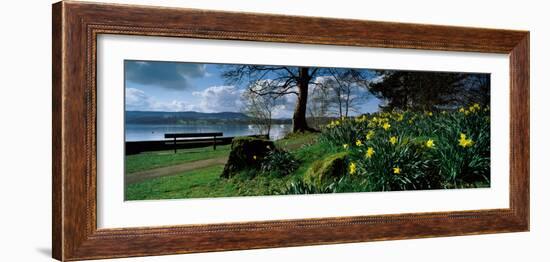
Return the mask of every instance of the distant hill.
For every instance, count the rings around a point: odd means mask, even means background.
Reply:
[[[235,112],[204,113],[194,111],[172,112],[142,111],[125,111],[125,122],[128,124],[220,124],[218,123],[245,124],[252,123],[254,119],[249,117],[243,113]],[[273,121],[278,124],[291,123],[290,119],[286,119],[282,120]]]

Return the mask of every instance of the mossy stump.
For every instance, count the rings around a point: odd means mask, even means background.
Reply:
[[[347,162],[348,152],[342,152],[334,154],[328,156],[323,159],[315,161],[311,166],[306,172],[304,176],[304,182],[317,186],[324,186],[329,184],[340,178],[346,174],[347,166]]]
[[[261,165],[261,162],[270,151],[275,149],[275,145],[272,141],[255,137],[237,137],[232,140],[231,149],[228,160],[220,177],[230,178],[240,171],[247,169],[259,169]]]

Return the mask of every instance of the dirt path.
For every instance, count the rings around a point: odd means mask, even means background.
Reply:
[[[195,161],[166,167],[152,169],[133,173],[125,175],[125,185],[141,182],[146,180],[158,177],[168,176],[180,174],[180,173],[197,169],[205,168],[211,166],[225,164],[228,158],[226,157],[218,157],[220,158],[215,158]]]

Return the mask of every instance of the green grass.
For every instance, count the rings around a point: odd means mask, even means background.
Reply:
[[[300,167],[296,170],[292,176],[292,178],[302,178],[313,162],[326,156],[335,151],[328,146],[317,142],[320,133],[307,133],[291,134],[283,139],[276,142],[276,146],[292,153],[300,163]]]
[[[301,147],[309,145],[315,143],[319,133],[305,132],[307,133],[298,133],[292,134],[292,133],[288,135],[283,139],[275,141],[276,146],[281,149],[283,149],[289,151],[296,151],[300,149]]]
[[[278,193],[294,180],[300,180],[313,161],[329,152],[321,144],[316,143],[317,133],[304,133],[290,136],[276,142],[277,146],[290,151],[300,162],[300,168],[290,175],[283,177],[279,177],[267,175],[256,175],[251,172],[243,172],[229,179],[219,178],[224,165],[217,165],[186,172],[171,176],[156,178],[126,186],[125,200],[171,199],[223,197],[242,196],[273,195]],[[146,153],[127,157],[127,167],[131,167],[132,172],[179,164],[228,155],[230,146],[223,146],[214,151],[210,148],[182,150],[175,154],[169,151]]]
[[[324,145],[320,143],[315,143],[310,145],[305,146],[293,152],[294,154],[300,162],[300,167],[296,170],[295,175],[294,173],[295,178],[302,178],[306,172],[315,161],[319,159],[323,159],[324,157],[329,155],[335,151],[331,148]]]
[[[209,147],[189,149],[179,149],[176,154],[172,151],[165,151],[149,152],[133,155],[126,156],[125,166],[126,165],[125,173],[128,174],[146,170],[191,162],[199,160],[228,156],[230,149],[230,145],[224,145],[222,146],[218,146],[216,150],[209,146]]]
[[[233,195],[236,190],[231,183],[226,183],[219,176],[223,168],[223,164],[209,167],[188,172],[172,176],[162,177],[152,179],[127,186],[125,193],[125,200],[169,199],[192,198],[203,197],[216,197],[229,196]]]

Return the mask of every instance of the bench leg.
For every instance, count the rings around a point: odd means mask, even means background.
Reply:
[[[177,153],[177,147],[176,138],[174,138],[174,153]]]
[[[216,150],[216,136],[214,136],[213,149]]]

